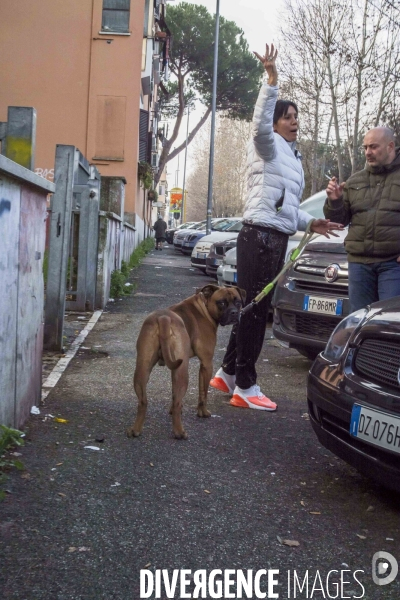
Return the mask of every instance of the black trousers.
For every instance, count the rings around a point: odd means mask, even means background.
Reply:
[[[239,234],[237,242],[237,260],[238,286],[246,291],[246,304],[250,303],[260,292],[279,272],[283,267],[288,241],[288,235],[275,229],[245,224]],[[257,376],[255,366],[261,351],[264,339],[269,310],[273,291],[248,313],[242,316],[239,324],[235,325],[232,330],[227,350],[222,365],[224,371],[230,375],[236,375],[236,383],[241,389],[246,389],[256,384]]]

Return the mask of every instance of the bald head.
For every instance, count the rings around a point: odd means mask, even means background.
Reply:
[[[379,167],[381,166],[390,164],[394,159],[396,155],[395,148],[395,143],[394,132],[390,129],[386,127],[375,127],[367,132],[364,138],[364,143],[363,145],[367,162],[371,166]]]

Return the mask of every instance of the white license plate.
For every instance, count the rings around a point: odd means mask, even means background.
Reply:
[[[311,296],[305,295],[303,305],[303,310],[310,312],[314,312],[333,315],[342,315],[343,305],[343,299],[338,298],[338,299],[322,297]]]
[[[377,410],[371,409],[354,403],[352,411],[350,427],[350,434],[371,444],[400,454],[400,417],[391,416]]]
[[[200,259],[206,259],[207,257],[207,253],[200,253],[198,252],[197,254],[197,258]]]

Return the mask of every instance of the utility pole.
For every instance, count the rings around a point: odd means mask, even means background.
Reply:
[[[187,154],[188,143],[189,125],[190,107],[188,104],[187,109],[188,110],[187,117],[187,121],[186,144],[185,149],[184,172],[183,177],[182,200],[182,207],[181,211],[182,217],[181,222],[184,222],[185,212],[186,209],[185,188],[186,172]]]
[[[178,187],[179,183],[179,159],[180,157],[178,153],[177,160],[177,168],[175,172],[175,187]]]
[[[216,5],[216,22],[214,44],[214,59],[213,78],[212,101],[211,135],[210,144],[209,172],[208,185],[207,217],[206,215],[207,223],[206,227],[207,235],[211,233],[212,198],[213,186],[214,160],[214,147],[215,127],[216,105],[217,84],[218,68],[218,55],[219,33],[219,8],[220,0],[217,0]]]

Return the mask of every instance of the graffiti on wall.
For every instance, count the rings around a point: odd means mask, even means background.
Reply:
[[[53,181],[54,179],[54,168],[51,169],[35,168],[35,174],[39,175],[39,176],[44,178],[50,181]]]

